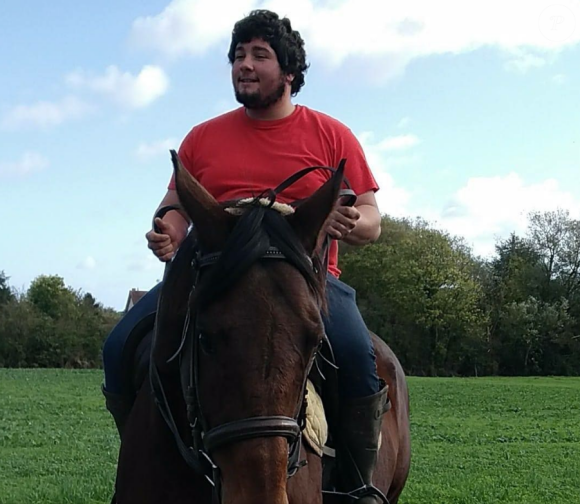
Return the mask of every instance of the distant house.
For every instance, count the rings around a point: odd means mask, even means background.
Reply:
[[[143,291],[134,288],[129,292],[125,308],[125,313],[127,313],[147,292],[148,291]]]

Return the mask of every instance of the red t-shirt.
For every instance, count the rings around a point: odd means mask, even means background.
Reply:
[[[248,117],[242,107],[195,126],[184,139],[179,150],[179,156],[185,167],[219,202],[255,196],[267,189],[274,188],[291,175],[306,167],[313,166],[327,166],[336,168],[342,158],[346,158],[345,174],[356,194],[379,190],[378,186],[370,170],[361,147],[355,136],[345,125],[326,115],[298,104],[291,115],[283,119],[271,121],[255,120]],[[324,170],[314,170],[289,187],[278,196],[278,200],[288,203],[309,197],[331,176],[331,172]],[[329,272],[338,277],[341,271],[337,268],[338,251],[337,242],[333,241],[329,254]],[[168,189],[175,189],[173,177]]]

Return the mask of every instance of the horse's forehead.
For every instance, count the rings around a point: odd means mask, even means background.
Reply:
[[[273,307],[286,307],[290,304],[294,309],[300,308],[299,312],[305,311],[309,307],[314,305],[314,298],[305,278],[291,265],[284,261],[274,260],[272,262],[250,269],[246,286],[240,285],[241,289],[247,288],[258,296],[266,301]]]
[[[304,278],[291,266],[281,261],[277,261],[264,267],[252,267],[237,284],[233,286],[221,299],[214,303],[211,309],[214,321],[228,322],[241,319],[246,320],[272,318],[272,317],[298,321],[302,320],[309,324],[316,320],[319,312],[311,292]]]

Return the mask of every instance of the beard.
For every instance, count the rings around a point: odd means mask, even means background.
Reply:
[[[282,97],[285,91],[285,83],[283,75],[278,83],[278,87],[270,93],[266,95],[262,95],[259,91],[252,93],[243,93],[235,89],[235,97],[238,102],[248,109],[265,109],[278,102]]]

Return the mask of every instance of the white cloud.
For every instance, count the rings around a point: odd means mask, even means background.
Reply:
[[[169,149],[177,149],[179,146],[179,141],[174,138],[169,138],[162,140],[146,143],[141,143],[135,151],[135,155],[142,161],[146,161],[152,158],[165,154],[169,157]]]
[[[540,183],[527,183],[515,172],[504,176],[471,178],[464,187],[457,191],[444,208],[436,215],[432,213],[429,217],[435,218],[439,224],[453,234],[464,237],[468,243],[472,244],[476,253],[486,255],[494,252],[494,245],[497,238],[506,238],[512,231],[522,236],[527,228],[529,211],[553,211],[559,208],[568,209],[574,218],[580,217],[580,201],[575,200],[571,194],[559,186],[555,179],[547,179]]]
[[[202,54],[216,43],[227,39],[230,34],[234,23],[242,16],[250,11],[257,3],[253,0],[173,0],[159,15],[137,18],[133,24],[131,38],[135,44],[144,47],[154,48],[171,56],[177,56],[185,54]]]
[[[170,56],[202,54],[217,44],[227,43],[234,22],[254,8],[269,8],[291,19],[294,27],[304,35],[310,56],[336,67],[348,60],[357,64],[366,59],[373,68],[368,77],[385,78],[400,74],[412,60],[431,55],[464,53],[491,46],[517,56],[511,66],[529,68],[539,66],[543,55],[580,42],[580,30],[576,27],[580,15],[580,0],[568,0],[566,6],[551,5],[544,0],[526,0],[475,2],[412,0],[404,2],[385,2],[381,0],[351,0],[314,2],[310,0],[296,0],[292,3],[282,0],[173,0],[160,14],[137,19],[133,24],[131,37],[135,43],[158,50]],[[529,52],[527,56],[520,55],[523,48]]]
[[[103,75],[91,75],[81,70],[73,72],[66,77],[66,81],[70,86],[80,89],[86,89],[106,96],[124,108],[135,109],[146,107],[167,92],[169,85],[169,80],[163,69],[157,66],[147,65],[136,75],[127,72],[123,72],[113,65],[108,67]]]
[[[558,3],[547,2],[543,3],[538,22],[538,26],[540,31],[545,38],[557,44],[573,39],[576,34],[577,37],[577,17],[580,5],[577,0],[565,2],[569,5],[563,5],[564,2]]]
[[[6,129],[17,129],[23,127],[35,127],[44,128],[59,125],[70,120],[78,119],[85,116],[93,110],[92,106],[73,96],[68,96],[57,102],[40,101],[31,105],[19,105],[14,107],[7,112],[2,119],[2,127]]]
[[[402,129],[403,129],[410,125],[411,121],[412,120],[408,117],[403,117],[399,122],[397,125],[397,128]]]
[[[38,153],[32,152],[25,152],[19,161],[11,162],[0,162],[0,176],[25,176],[31,173],[40,171],[46,169],[49,165],[48,159]]]
[[[77,264],[77,269],[88,270],[93,270],[96,268],[97,264],[95,259],[91,256],[87,256],[87,257]]]
[[[401,138],[399,137],[389,137],[379,141],[375,141],[375,135],[371,132],[363,132],[357,136],[363,148],[366,157],[375,177],[380,189],[377,193],[376,197],[379,209],[382,214],[387,214],[398,217],[405,216],[408,212],[407,208],[411,195],[407,190],[396,185],[392,176],[389,171],[392,167],[392,158],[387,157],[385,154],[389,149],[384,146],[394,145],[398,142],[392,142],[393,138]],[[418,142],[418,138],[416,143],[408,142],[406,148],[410,148]]]
[[[415,135],[408,135],[378,139],[371,131],[357,135],[380,188],[376,196],[380,212],[395,217],[410,217],[418,215],[455,236],[463,237],[478,255],[486,256],[493,253],[498,239],[505,239],[512,232],[524,235],[528,225],[528,214],[533,211],[548,211],[560,208],[568,210],[573,218],[580,218],[580,202],[554,179],[549,179],[536,183],[530,183],[514,172],[502,176],[470,178],[464,186],[451,195],[443,208],[435,209],[429,206],[425,199],[398,185],[392,175],[393,169],[403,164],[411,166],[421,160],[420,153],[413,149],[421,142]],[[405,155],[401,156],[396,148],[406,148]],[[408,137],[414,140],[400,140]]]
[[[547,64],[547,59],[531,53],[523,51],[514,51],[513,55],[514,57],[505,63],[504,67],[509,71],[521,73],[525,73],[529,70],[535,68],[541,68]]]
[[[552,77],[552,81],[556,84],[558,85],[562,85],[566,83],[567,79],[565,75],[563,74],[557,74]]]
[[[383,152],[399,150],[405,150],[411,148],[419,143],[419,139],[415,135],[410,134],[406,135],[402,135],[393,137],[388,137],[380,142],[374,147]]]

